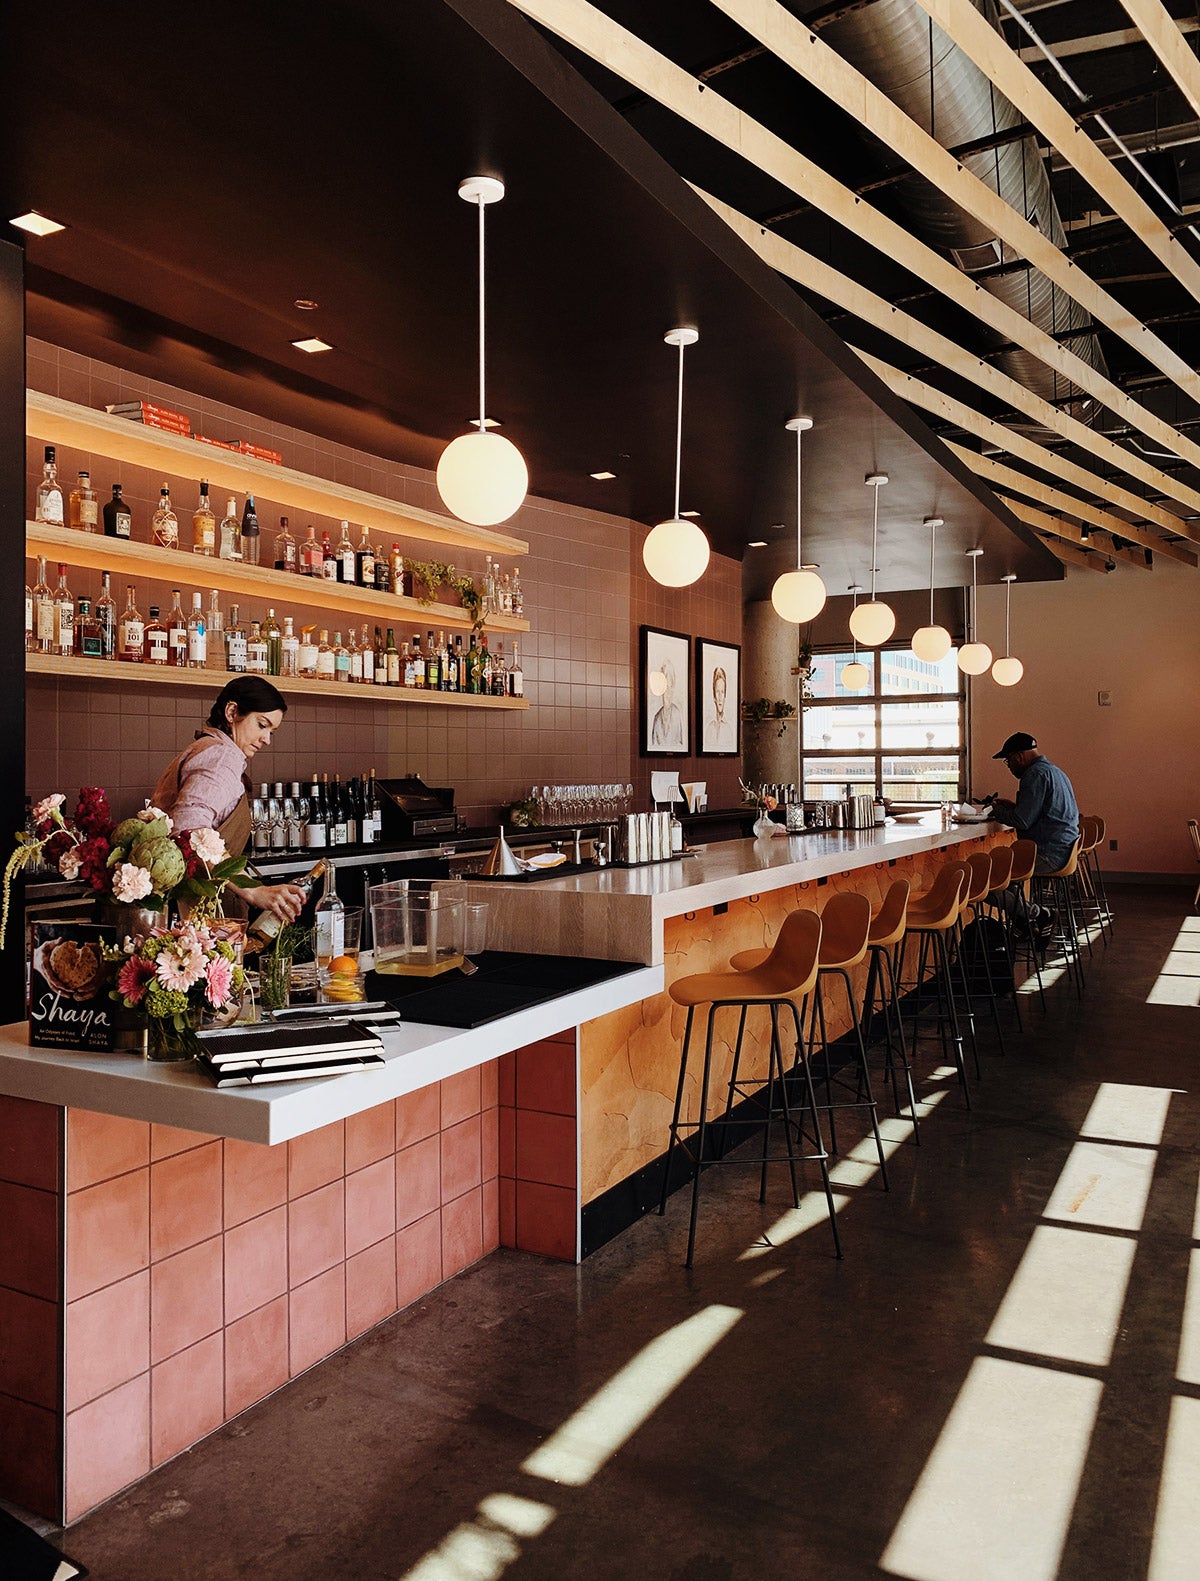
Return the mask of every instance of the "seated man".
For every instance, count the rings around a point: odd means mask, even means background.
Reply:
[[[1016,803],[997,797],[993,802],[994,818],[1017,829],[1019,835],[1033,839],[1037,847],[1036,873],[1056,872],[1066,862],[1079,835],[1079,814],[1073,788],[1067,775],[1042,754],[1033,735],[1019,731],[1010,735],[994,758],[1003,760],[1020,783]]]

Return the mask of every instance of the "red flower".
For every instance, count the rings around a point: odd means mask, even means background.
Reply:
[[[104,893],[109,889],[110,876],[106,865],[110,847],[106,836],[98,835],[87,840],[79,847],[80,867],[79,878],[98,893]]]
[[[98,787],[85,786],[79,790],[75,817],[76,828],[86,837],[107,836],[113,827],[111,811],[105,789]]]
[[[193,851],[190,831],[185,831],[181,834],[174,836],[177,845],[186,862],[185,878],[192,878],[198,875],[206,876],[201,860]]]
[[[144,997],[148,983],[155,976],[155,963],[133,955],[121,967],[117,977],[117,990],[124,998],[130,1008],[138,1006]]]
[[[57,868],[59,860],[64,853],[75,843],[66,829],[58,829],[46,842],[43,852],[43,859]]]

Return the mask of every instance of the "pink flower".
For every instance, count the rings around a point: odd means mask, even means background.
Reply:
[[[205,976],[207,962],[203,950],[197,946],[183,949],[178,953],[166,949],[158,955],[155,965],[156,973],[160,981],[167,989],[187,992]]]
[[[118,865],[113,872],[112,887],[115,899],[121,903],[132,903],[149,895],[153,888],[153,881],[149,871],[127,862]]]
[[[117,989],[132,1008],[140,1004],[145,995],[146,988],[155,970],[153,963],[135,955],[123,964],[117,976]]]
[[[191,842],[193,851],[211,868],[225,857],[227,848],[223,839],[214,828],[198,828],[191,831]]]
[[[82,863],[78,848],[73,846],[63,854],[59,861],[59,870],[62,877],[69,881],[74,881],[79,875]]]
[[[42,799],[33,809],[32,815],[35,822],[40,823],[50,818],[57,813],[65,800],[65,796],[60,793],[56,793]]]
[[[136,814],[138,820],[148,824],[159,819],[165,820],[169,834],[173,827],[173,820],[161,810],[150,805]]]
[[[221,956],[217,956],[209,962],[207,969],[207,997],[212,1007],[217,1010],[224,1008],[231,998],[233,970],[232,962]]]

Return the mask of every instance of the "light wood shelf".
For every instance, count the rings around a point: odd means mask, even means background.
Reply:
[[[300,697],[329,697],[352,703],[481,709],[497,711],[521,711],[529,708],[528,698],[501,698],[463,693],[426,692],[420,689],[319,681],[305,678],[268,677],[288,699]],[[215,695],[232,676],[224,670],[193,669],[78,658],[70,659],[37,653],[25,655],[27,675],[59,676],[70,679],[140,685],[144,683],[172,686],[204,688]]]
[[[255,596],[284,614],[288,603],[361,615],[382,626],[399,630],[441,628],[472,630],[471,618],[461,606],[422,602],[351,585],[161,547],[136,540],[126,540],[38,522],[26,522],[26,555],[46,555],[47,559],[114,574],[114,595],[122,606],[119,582],[141,576],[160,582]],[[500,614],[488,616],[486,630],[493,633],[523,633],[531,629],[528,620]]]
[[[455,519],[231,451],[30,390],[26,394],[26,433],[44,442],[88,451],[171,475],[207,479],[213,491],[236,490],[293,510],[352,520],[354,524],[394,536],[404,536],[443,546],[517,555],[528,554],[528,542],[498,530],[475,527]]]

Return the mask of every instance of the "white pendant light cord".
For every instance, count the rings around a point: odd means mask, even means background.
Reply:
[[[485,202],[479,201],[478,206],[478,329],[479,351],[479,417],[478,426],[481,433],[486,431],[485,369],[486,317],[485,290]]]
[[[1006,581],[1006,591],[1005,632],[1006,636],[1005,647],[1005,657],[1010,657],[1010,616],[1011,594],[1011,581]]]
[[[931,627],[935,624],[934,611],[934,591],[936,524],[931,524],[930,565],[930,616],[929,623]]]
[[[682,341],[678,346],[679,356],[677,410],[677,427],[675,459],[674,519],[680,519],[681,490],[681,459],[685,345]]]
[[[858,663],[857,644],[857,640],[851,625],[852,640],[853,662]],[[857,609],[857,603],[858,589],[853,589],[852,594],[853,602],[852,609]]]
[[[969,613],[969,627],[968,634],[971,642],[975,642],[977,635],[977,566],[978,556],[974,555],[972,559],[972,586],[971,607]]]
[[[873,513],[872,556],[871,575],[871,603],[876,602],[876,575],[879,487],[876,486],[873,491],[874,496]]]
[[[796,431],[797,447],[797,464],[796,468],[797,490],[797,570],[803,570],[802,530],[802,457],[803,429],[798,426]]]

